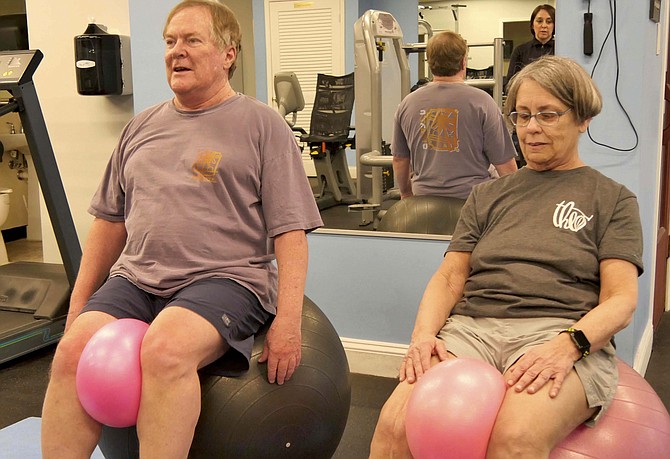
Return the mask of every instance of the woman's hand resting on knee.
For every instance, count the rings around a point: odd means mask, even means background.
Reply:
[[[550,384],[549,395],[552,399],[557,396],[566,377],[572,371],[576,358],[579,354],[570,341],[566,346],[567,339],[565,333],[549,341],[531,348],[511,366],[504,376],[509,387],[514,386],[517,393],[525,390],[530,394],[536,393],[546,384]]]
[[[436,363],[445,360],[451,356],[446,350],[444,343],[434,336],[427,336],[413,339],[401,364],[399,372],[399,381],[406,381],[411,384],[417,380]],[[433,362],[433,358],[438,359]]]

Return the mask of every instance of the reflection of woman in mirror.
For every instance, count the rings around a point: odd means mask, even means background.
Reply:
[[[526,65],[544,55],[548,54],[553,55],[554,51],[555,19],[555,8],[547,4],[541,4],[534,9],[531,15],[530,22],[530,30],[534,37],[533,39],[516,47],[513,51],[510,61],[506,80],[508,83],[512,76],[514,75]]]
[[[510,60],[507,76],[504,83],[505,87],[509,84],[510,79],[525,66],[544,55],[554,55],[555,15],[555,8],[548,4],[541,4],[536,7],[531,14],[530,23],[530,30],[534,37],[533,39],[516,47],[513,51]],[[521,150],[516,132],[514,129],[512,135],[512,139],[518,154],[517,164],[519,168],[526,164],[525,158]]]

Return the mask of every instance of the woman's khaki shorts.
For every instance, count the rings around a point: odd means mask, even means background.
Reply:
[[[449,318],[444,326],[438,334],[438,338],[444,342],[447,350],[458,357],[468,357],[486,361],[504,373],[530,348],[548,341],[555,337],[559,332],[573,326],[575,321],[571,319],[551,318],[500,319],[496,318],[484,318],[454,315]],[[590,408],[601,408],[585,424],[592,427],[609,406],[614,396],[618,382],[618,375],[614,346],[610,343],[604,348],[575,363],[574,367],[584,387],[588,403]]]

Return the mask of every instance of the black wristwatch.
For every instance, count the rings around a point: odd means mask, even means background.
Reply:
[[[559,333],[569,333],[574,343],[581,354],[580,360],[590,354],[590,348],[591,344],[585,334],[580,330],[572,328],[567,328],[569,329],[564,330]]]

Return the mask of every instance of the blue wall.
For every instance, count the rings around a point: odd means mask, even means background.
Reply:
[[[173,97],[168,85],[165,71],[164,54],[165,47],[162,37],[164,23],[170,10],[177,4],[180,0],[129,0],[129,10],[132,46],[131,51],[131,58],[133,78],[133,99],[136,113],[150,106]]]
[[[366,236],[353,236],[312,233],[309,238],[310,262],[306,294],[324,310],[342,337],[396,343],[408,343],[417,308],[426,284],[439,265],[448,242]]]
[[[323,234],[310,234],[310,268],[306,292],[330,317],[342,337],[407,344],[420,297],[430,276],[438,266],[447,243],[436,241]],[[644,231],[646,272],[640,280],[639,307],[632,325],[617,336],[619,355],[631,364],[649,321],[653,275],[653,255],[659,170],[658,151],[662,57],[656,55],[656,25],[648,19],[648,3],[637,0],[617,0],[620,67],[619,95],[640,135],[640,144],[633,152],[619,153],[597,146],[584,137],[580,145],[582,156],[586,162],[629,187],[639,197]],[[163,61],[162,25],[167,13],[177,0],[130,0],[135,106],[139,110],[171,96],[165,80]],[[603,93],[605,103],[604,112],[593,121],[592,131],[597,140],[622,147],[633,146],[633,134],[616,103],[613,89],[615,70],[613,45],[610,40],[604,52],[595,78]],[[366,9],[379,9],[391,12],[400,23],[408,42],[416,41],[417,1],[389,0],[345,0],[347,71],[353,71],[353,23]],[[253,0],[257,96],[263,100],[267,92],[265,54],[264,0]],[[557,36],[557,53],[574,58],[590,71],[597,56],[587,57],[582,55],[581,33],[568,33]],[[593,2],[591,8],[594,15],[594,48],[598,50],[606,34],[610,16],[608,2]],[[581,25],[587,2],[561,2],[557,9],[557,23]],[[668,2],[663,2],[663,23],[667,20]]]
[[[640,289],[638,307],[632,325],[617,335],[618,353],[628,363],[633,361],[637,347],[650,320],[653,291],[655,232],[658,204],[657,190],[660,171],[658,142],[660,137],[659,121],[662,117],[660,89],[663,85],[663,55],[656,55],[657,33],[663,30],[664,24],[659,26],[648,19],[649,5],[635,0],[617,0],[618,81],[618,96],[639,135],[639,145],[633,151],[620,152],[597,145],[584,135],[580,141],[580,153],[585,162],[625,185],[638,196],[643,224],[645,273],[640,279]],[[593,120],[590,131],[594,140],[622,149],[631,149],[635,144],[635,134],[616,99],[615,88],[617,65],[613,36],[609,37],[593,76],[604,98],[603,112]],[[557,53],[573,58],[591,73],[611,23],[609,2],[592,2],[591,9],[594,16],[594,54],[586,57],[583,52],[581,33],[557,35]],[[577,6],[562,2],[557,8],[557,24],[582,24],[587,2],[577,2]],[[663,23],[667,21],[668,2],[664,2]],[[662,50],[666,47],[661,38]]]

